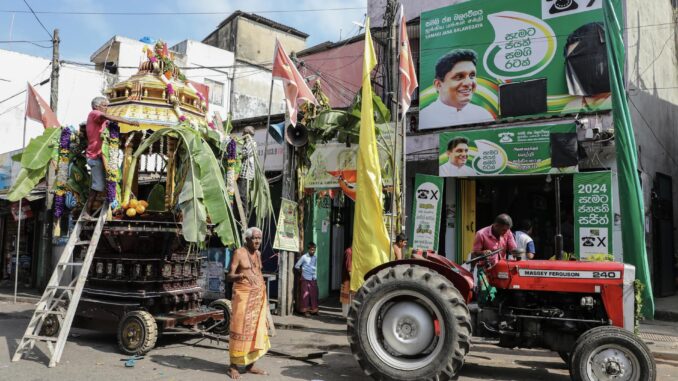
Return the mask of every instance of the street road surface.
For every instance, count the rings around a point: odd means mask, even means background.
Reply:
[[[228,353],[226,343],[218,343],[187,336],[168,336],[160,339],[156,348],[150,352],[132,368],[125,368],[122,354],[118,352],[115,336],[73,328],[60,363],[56,368],[47,368],[48,358],[39,351],[16,363],[10,363],[11,357],[32,313],[33,304],[0,303],[0,380],[52,381],[57,380],[82,381],[123,380],[204,381],[223,381],[227,379]],[[243,380],[299,380],[350,381],[367,380],[349,351],[345,333],[345,327],[339,319],[318,321],[297,317],[288,318],[282,329],[278,328],[278,335],[272,339],[272,349],[294,354],[328,351],[321,360],[299,361],[269,354],[257,364],[268,371],[272,376],[243,375]],[[560,358],[548,351],[503,349],[484,343],[479,338],[475,342],[458,379],[463,381],[480,380],[534,380],[569,381],[568,371]],[[678,380],[678,361],[658,360],[659,380]],[[297,323],[313,327],[302,330]]]

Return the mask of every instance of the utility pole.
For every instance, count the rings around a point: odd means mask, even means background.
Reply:
[[[53,186],[55,177],[55,171],[53,167],[49,165],[46,180],[46,192],[42,236],[40,263],[38,273],[38,285],[41,289],[47,283],[48,279],[47,274],[51,265],[53,230],[53,192],[51,188]],[[52,42],[53,44],[52,69],[50,79],[50,107],[56,115],[58,106],[59,74],[60,65],[59,62],[59,46],[60,42],[59,35],[59,29],[54,29]]]
[[[397,180],[399,176],[398,163],[398,142],[399,130],[398,126],[399,96],[399,89],[398,82],[399,74],[398,51],[397,14],[398,4],[397,0],[388,0],[385,16],[388,32],[388,46],[385,59],[389,62],[387,73],[388,79],[387,100],[393,121],[395,122],[393,126],[393,138],[391,143],[392,151],[392,171],[391,212],[391,216],[389,237],[392,241],[396,232],[399,234],[401,229],[395,229],[399,224],[400,215],[398,217],[399,205],[399,188]]]
[[[53,33],[53,48],[52,65],[51,78],[50,107],[55,114],[57,113],[58,99],[58,91],[59,69],[59,29],[55,29]]]
[[[287,316],[293,314],[294,298],[294,278],[293,273],[294,259],[294,253],[287,251],[281,251],[279,254],[278,294],[279,316]],[[291,200],[297,201],[295,197],[296,188],[295,185],[295,148],[290,144],[284,144],[285,149],[283,157],[282,192],[282,197]]]

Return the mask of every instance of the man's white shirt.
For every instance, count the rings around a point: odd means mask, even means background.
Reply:
[[[471,168],[465,165],[461,167],[458,167],[452,164],[449,161],[439,167],[439,177],[463,177],[476,176],[475,171]]]
[[[472,104],[468,104],[460,110],[442,103],[439,98],[434,102],[420,111],[419,129],[425,129],[443,127],[465,124],[478,123],[491,121],[495,120],[491,113],[482,107]]]
[[[515,234],[515,238],[516,244],[518,249],[526,250],[527,249],[527,245],[531,242],[533,242],[533,239],[526,233],[522,231],[516,231]]]

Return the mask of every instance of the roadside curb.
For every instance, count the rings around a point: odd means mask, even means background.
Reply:
[[[652,355],[657,359],[667,360],[674,361],[678,361],[678,353],[673,352],[659,351],[651,351]]]
[[[25,303],[34,304],[38,303],[40,298],[38,297],[17,295],[16,302],[19,303]],[[0,294],[0,301],[12,303],[14,302],[14,298],[13,295]]]
[[[670,311],[665,311],[657,310],[656,309],[654,319],[659,320],[671,322],[678,322],[678,312]]]

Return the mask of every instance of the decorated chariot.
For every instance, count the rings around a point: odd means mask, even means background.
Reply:
[[[73,326],[103,330],[116,329],[120,350],[130,355],[140,355],[153,348],[159,334],[179,331],[206,334],[228,334],[229,300],[216,300],[207,307],[202,304],[202,288],[197,284],[201,271],[201,250],[209,246],[232,247],[240,245],[240,231],[232,210],[235,175],[238,163],[236,139],[229,136],[229,123],[225,125],[218,116],[211,118],[207,109],[207,87],[191,82],[175,64],[166,44],[159,42],[151,48],[145,48],[146,59],[133,76],[110,87],[106,92],[109,103],[106,114],[128,120],[131,124],[110,122],[102,134],[102,151],[106,182],[105,196],[94,203],[102,208],[100,218],[77,218],[89,193],[89,175],[83,152],[87,144],[86,129],[69,127],[51,128],[30,143],[21,157],[22,171],[9,196],[17,199],[29,192],[45,174],[51,162],[56,161],[54,216],[65,229],[69,214],[71,236],[65,251],[72,250],[71,258],[60,260],[53,276],[55,292],[46,291],[28,330],[49,343],[52,336],[58,347],[65,326],[66,336],[72,320]],[[73,268],[70,279],[62,269],[78,262],[80,274]],[[263,182],[251,192],[268,193],[267,183]],[[45,311],[42,317],[36,317],[41,308]],[[256,213],[263,217],[270,209]],[[17,356],[24,346],[22,339]]]

